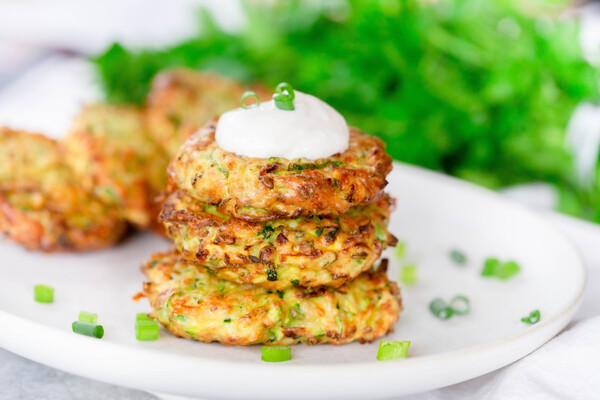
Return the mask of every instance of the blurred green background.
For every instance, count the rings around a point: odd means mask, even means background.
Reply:
[[[315,1],[246,2],[243,9],[248,22],[237,32],[222,31],[206,11],[200,11],[198,35],[176,45],[159,50],[127,49],[117,43],[95,59],[108,102],[142,104],[149,89],[150,80],[161,69],[176,66],[215,71],[248,82],[260,82],[273,86],[282,81],[290,82],[295,88],[318,96],[339,110],[351,124],[383,138],[395,159],[451,174],[490,188],[499,188],[527,182],[547,182],[555,187],[559,195],[558,210],[600,223],[600,173],[584,185],[575,173],[573,155],[565,143],[567,125],[577,104],[598,101],[598,69],[584,60],[579,40],[578,20],[563,16],[571,4],[565,1],[499,0],[353,0],[321,2]]]

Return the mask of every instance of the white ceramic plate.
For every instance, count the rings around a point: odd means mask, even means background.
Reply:
[[[293,361],[268,365],[260,360],[260,347],[228,347],[177,339],[161,328],[160,339],[154,342],[136,342],[133,328],[136,312],[150,311],[145,299],[136,304],[131,297],[141,289],[142,275],[138,268],[151,252],[166,249],[169,242],[149,234],[138,234],[114,249],[81,255],[30,253],[7,241],[0,242],[0,346],[28,358],[69,372],[104,381],[154,392],[212,399],[338,398],[343,399],[386,398],[428,390],[470,379],[506,365],[526,355],[546,342],[567,324],[580,302],[585,283],[585,269],[573,246],[553,228],[536,216],[492,193],[450,178],[413,167],[397,164],[389,179],[388,191],[399,200],[389,229],[408,245],[405,261],[396,260],[392,250],[388,254],[391,260],[390,277],[397,281],[401,262],[418,264],[419,283],[402,289],[405,307],[395,331],[384,339],[412,341],[408,359],[383,362],[376,361],[378,343],[335,346],[297,346],[293,348]],[[471,302],[471,314],[444,321],[435,318],[428,310],[428,304],[435,296],[449,299],[457,294],[467,295]],[[490,256],[518,260],[523,271],[508,282],[480,276],[483,259]],[[106,331],[102,340],[73,334],[70,326],[81,310],[97,312]],[[50,305],[33,302],[33,286],[38,282],[55,287],[55,302]],[[459,249],[468,255],[468,264],[460,268],[449,259],[450,249]],[[536,325],[528,326],[519,319],[535,309],[541,310],[542,320]]]

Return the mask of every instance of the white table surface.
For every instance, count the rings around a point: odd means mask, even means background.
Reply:
[[[91,67],[80,59],[64,56],[51,56],[0,91],[0,124],[42,132],[54,137],[61,137],[72,118],[82,104],[99,98],[99,91],[95,86]],[[150,394],[93,381],[53,369],[25,359],[0,349],[0,400],[31,399],[89,400],[118,399],[146,400],[157,398]],[[583,304],[567,330],[600,317],[600,227],[551,212],[538,210],[569,237],[580,251],[588,268],[588,284]],[[410,397],[416,399],[440,399],[473,397],[484,398],[510,397],[506,392],[495,391],[494,386],[497,382],[510,383],[510,379],[518,379],[519,365],[529,359],[536,360],[537,356],[558,342],[559,337],[516,364],[463,383]],[[596,364],[579,366],[585,373],[586,382],[592,382],[592,387],[600,389],[600,344],[588,348]],[[543,386],[539,389],[541,398],[559,395],[560,391],[554,386],[546,393]],[[526,203],[537,194],[532,191],[529,195],[526,190],[515,197]],[[592,328],[596,337],[600,337],[600,324],[595,324]],[[565,372],[577,376],[577,368]]]

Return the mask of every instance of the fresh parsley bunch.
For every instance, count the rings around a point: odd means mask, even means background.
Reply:
[[[442,171],[493,188],[525,182],[542,181],[556,185],[562,194],[561,205],[570,213],[598,220],[600,205],[600,183],[593,188],[581,189],[573,178],[571,156],[564,145],[565,129],[575,106],[582,101],[598,100],[598,71],[583,59],[579,44],[577,20],[556,18],[565,6],[562,1],[474,0],[353,0],[346,2],[245,2],[247,25],[233,34],[221,30],[207,13],[202,13],[201,32],[197,37],[161,51],[129,51],[116,44],[96,60],[108,101],[142,103],[153,75],[165,67],[176,66],[209,69],[246,81],[259,81],[272,85],[286,80],[302,91],[316,95],[340,111],[351,124],[383,138],[395,159]]]

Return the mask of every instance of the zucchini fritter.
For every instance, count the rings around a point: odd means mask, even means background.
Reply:
[[[219,279],[204,269],[186,261],[174,252],[154,254],[142,269],[150,281],[144,284],[144,293],[148,297],[157,320],[177,336],[208,342],[217,341],[227,345],[246,345],[257,344],[288,345],[298,343],[317,344],[321,343],[342,344],[354,341],[369,342],[392,331],[401,307],[398,287],[387,279],[384,260],[378,270],[365,272],[354,280],[336,289],[319,288],[312,291],[299,288],[292,288],[282,291],[275,291],[248,285],[240,285]]]
[[[312,215],[338,215],[347,212],[350,207],[376,201],[383,196],[382,190],[388,182],[384,179],[392,168],[391,157],[385,153],[383,141],[351,127],[349,148],[343,153],[319,160],[271,158],[263,159],[238,155],[221,149],[215,142],[215,128],[214,121],[188,139],[180,149],[178,154],[171,162],[168,169],[169,190],[174,191],[178,188],[185,191],[202,202],[217,206],[219,212],[236,218],[254,221],[263,221]]]
[[[68,134],[64,140],[68,162],[78,176],[83,188],[92,191],[106,203],[120,208],[124,218],[138,227],[143,228],[150,227],[156,220],[158,208],[153,202],[153,198],[166,187],[166,176],[165,172],[168,161],[167,156],[150,137],[146,129],[142,112],[138,108],[97,104],[84,107],[80,114],[76,117]]]
[[[190,69],[178,68],[161,72],[153,78],[152,87],[147,99],[147,109],[146,116],[151,136],[163,147],[170,159],[176,154],[179,148],[189,136],[207,123],[210,119],[227,111],[240,106],[240,100],[243,93],[248,90],[252,90],[259,94],[260,99],[268,100],[269,96],[264,89],[258,86],[246,86],[234,80],[210,73],[200,73]]]
[[[272,289],[284,289],[292,286],[313,287],[324,285],[337,287],[354,278],[371,267],[380,256],[383,249],[388,245],[395,246],[396,239],[386,230],[392,201],[387,195],[376,203],[354,207],[341,216],[318,216],[276,220],[267,222],[250,222],[229,217],[216,212],[216,207],[199,202],[181,191],[177,191],[165,202],[160,216],[169,236],[173,239],[178,250],[184,258],[209,268],[220,278],[241,284],[252,284]]]
[[[117,210],[104,204],[92,194],[80,188],[77,180],[72,172],[64,163],[64,155],[58,143],[42,135],[0,128],[0,230],[9,238],[32,250],[53,251],[76,251],[98,249],[112,245],[121,237],[127,225],[119,216]]]

